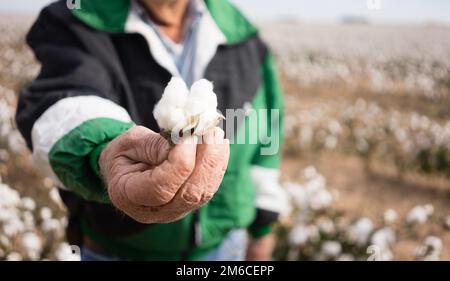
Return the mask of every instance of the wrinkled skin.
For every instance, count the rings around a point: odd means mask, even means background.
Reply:
[[[225,139],[223,130],[217,127],[210,131],[204,136],[201,144],[197,144],[193,137],[186,137],[177,145],[171,146],[167,140],[151,130],[141,126],[135,126],[113,140],[102,152],[99,159],[100,171],[106,184],[108,193],[113,205],[135,220],[141,223],[168,223],[180,219],[209,201],[218,189],[228,164],[229,154],[229,141]]]

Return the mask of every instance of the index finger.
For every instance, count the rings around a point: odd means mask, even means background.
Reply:
[[[170,150],[167,160],[152,169],[137,173],[129,177],[123,185],[123,191],[127,198],[131,201],[144,206],[160,206],[166,204],[171,201],[179,189],[189,177],[194,169],[196,158],[196,142],[194,137],[185,137],[176,145]]]

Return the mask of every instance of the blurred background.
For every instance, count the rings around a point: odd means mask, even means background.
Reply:
[[[261,29],[261,33],[276,55],[287,107],[285,122],[286,138],[282,168],[282,182],[290,197],[292,210],[277,227],[278,245],[273,258],[287,260],[450,260],[450,2],[442,0],[369,0],[317,1],[279,0],[276,4],[268,0],[233,0]],[[38,74],[39,66],[24,41],[24,36],[41,8],[52,1],[44,0],[0,1],[0,260],[76,259],[68,244],[64,242],[65,212],[57,191],[51,180],[37,176],[29,163],[29,153],[13,123],[18,90]]]

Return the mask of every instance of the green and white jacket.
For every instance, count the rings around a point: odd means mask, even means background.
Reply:
[[[204,0],[206,13],[201,19],[197,36],[196,67],[197,76],[213,81],[218,98],[218,107],[224,114],[237,111],[236,120],[226,120],[224,126],[234,123],[235,130],[227,130],[227,137],[232,141],[229,165],[219,190],[211,201],[200,209],[173,223],[144,225],[134,221],[112,206],[98,171],[97,157],[110,141],[137,123],[158,132],[158,127],[152,115],[153,108],[171,77],[179,75],[175,66],[152,28],[134,13],[129,0],[81,0],[81,9],[68,9],[65,0],[51,4],[43,10],[27,36],[27,41],[42,65],[40,75],[21,92],[16,117],[18,126],[33,153],[33,158],[38,168],[58,182],[72,222],[81,226],[82,232],[112,254],[130,259],[153,260],[201,259],[203,255],[220,244],[232,228],[248,228],[253,236],[263,236],[271,231],[271,226],[285,206],[284,196],[279,184],[279,171],[282,131],[283,103],[272,55],[260,38],[257,29],[233,6],[227,0]]]

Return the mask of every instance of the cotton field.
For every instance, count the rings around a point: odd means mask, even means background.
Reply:
[[[274,260],[333,260],[340,261],[363,260],[450,260],[450,28],[438,26],[309,25],[297,23],[275,24],[262,24],[263,36],[272,48],[277,58],[286,100],[285,129],[286,133],[285,154],[282,165],[282,184],[290,201],[290,211],[284,215],[276,229],[278,240]],[[24,43],[24,35],[32,19],[13,17],[0,17],[0,260],[80,260],[77,249],[67,244],[64,231],[67,221],[64,207],[53,182],[36,174],[30,164],[29,153],[13,122],[18,90],[39,73],[39,66]]]
[[[378,92],[390,92],[394,90],[404,90],[411,94],[419,94],[429,98],[436,98],[448,95],[450,70],[450,31],[448,27],[432,26],[381,26],[359,25],[308,25],[288,23],[284,24],[271,24],[263,25],[265,38],[269,41],[275,52],[279,56],[279,61],[287,75],[305,86],[335,80],[342,80],[354,87],[365,85],[371,90]]]

